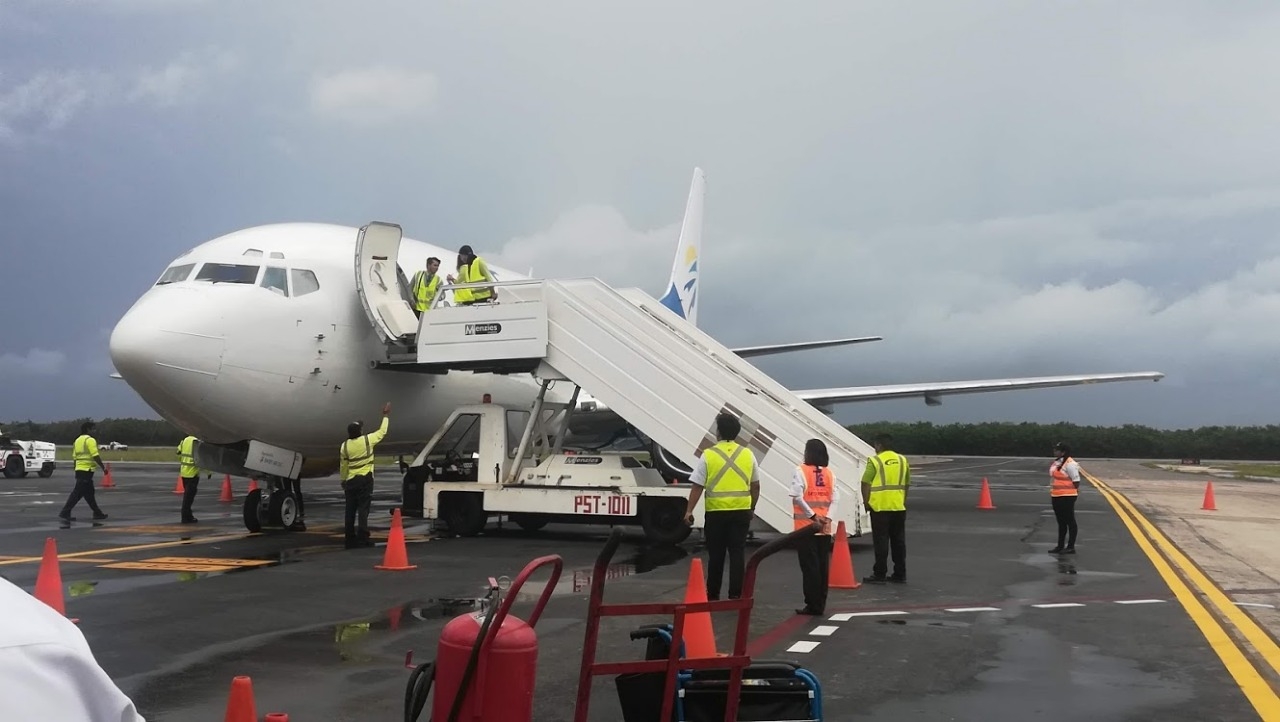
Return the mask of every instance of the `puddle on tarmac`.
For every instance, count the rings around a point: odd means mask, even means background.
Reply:
[[[882,619],[875,622],[879,624],[901,626],[935,627],[948,628],[966,628],[971,626],[970,622],[947,620],[911,619],[906,620],[898,619]]]
[[[689,555],[689,550],[676,546],[638,547],[633,553],[607,565],[604,574],[607,595],[608,582],[649,572],[678,563]],[[594,564],[563,570],[552,593],[553,597],[577,594],[590,594]],[[525,583],[518,595],[517,602],[535,602],[542,593],[549,574],[545,569],[537,572]],[[513,578],[503,577],[498,579],[504,591]],[[615,560],[619,559],[619,555],[615,555]]]

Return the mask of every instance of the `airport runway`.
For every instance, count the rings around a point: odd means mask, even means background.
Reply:
[[[219,503],[221,477],[202,484],[195,509],[200,525],[179,525],[174,467],[115,467],[116,488],[97,493],[109,520],[61,525],[55,516],[72,484],[69,470],[48,479],[3,480],[0,496],[0,574],[31,591],[46,536],[57,540],[69,616],[76,617],[101,663],[150,720],[217,719],[223,713],[232,676],[252,676],[259,715],[282,710],[295,720],[401,720],[408,651],[416,664],[433,658],[440,630],[450,618],[470,611],[488,576],[514,576],[529,560],[559,553],[565,566],[551,604],[536,627],[541,640],[535,720],[569,720],[573,710],[590,568],[608,530],[560,526],[529,534],[510,526],[473,539],[428,539],[425,525],[406,519],[411,572],[375,571],[385,549],[342,550],[341,495],[336,479],[306,482],[307,532],[248,535],[239,518],[247,481],[235,479],[236,503]],[[1047,491],[1047,460],[963,459],[917,466],[908,519],[908,584],[833,590],[825,618],[798,617],[800,572],[788,551],[763,563],[752,622],[753,656],[797,661],[820,678],[827,720],[1256,720],[1275,701],[1275,664],[1263,640],[1248,641],[1203,589],[1178,590],[1133,534],[1102,490],[1085,483],[1078,507],[1079,554],[1059,559],[1045,553],[1056,541]],[[682,599],[692,554],[704,553],[694,538],[678,549],[645,549],[632,532],[610,568],[606,599],[621,602]],[[656,619],[629,619],[602,625],[601,660],[640,659],[644,644],[627,640],[627,630]],[[622,719],[612,678],[598,678],[593,687],[591,720]],[[381,472],[371,523],[385,530],[400,484],[391,470]],[[1092,470],[1127,495],[1139,465],[1115,462]],[[854,541],[853,563],[859,580],[871,570],[870,537]],[[731,616],[716,615],[718,650],[731,645]],[[989,478],[996,510],[976,510],[981,478]],[[1205,640],[1218,617],[1228,634]],[[1201,479],[1175,477],[1192,490],[1204,489]],[[538,593],[547,575],[539,573],[526,589]],[[526,617],[532,604],[521,600],[513,611]],[[1234,607],[1250,619],[1264,608]],[[75,516],[90,517],[82,501]]]

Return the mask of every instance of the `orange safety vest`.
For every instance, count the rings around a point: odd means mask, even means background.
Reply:
[[[1078,496],[1078,491],[1069,476],[1063,471],[1062,467],[1074,461],[1071,457],[1066,457],[1062,460],[1054,460],[1050,467],[1051,481],[1051,497],[1074,496]]]
[[[835,479],[829,468],[820,468],[803,464],[800,468],[804,476],[806,484],[803,499],[813,511],[825,517],[829,514]],[[793,501],[794,530],[799,530],[813,523],[798,501]],[[830,522],[828,517],[819,534],[831,535]]]

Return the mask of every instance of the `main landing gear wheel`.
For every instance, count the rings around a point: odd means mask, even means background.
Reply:
[[[675,545],[684,541],[692,532],[692,528],[685,524],[683,519],[686,506],[684,499],[660,498],[641,498],[640,503],[639,514],[642,528],[647,539],[652,543],[662,545]]]

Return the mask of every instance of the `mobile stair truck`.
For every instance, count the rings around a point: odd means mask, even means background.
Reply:
[[[843,521],[852,537],[870,530],[869,516],[861,497],[860,478],[873,448],[640,289],[615,290],[597,279],[529,280],[495,283],[500,302],[462,306],[443,306],[445,295],[459,285],[441,285],[429,310],[416,319],[402,284],[382,284],[378,279],[394,276],[402,230],[397,225],[373,222],[360,229],[356,252],[357,292],[371,323],[385,344],[385,354],[370,365],[429,373],[465,372],[533,375],[542,385],[532,409],[511,409],[489,404],[458,408],[413,461],[406,473],[406,488],[421,482],[423,517],[442,521],[453,534],[478,535],[492,515],[507,515],[527,529],[554,522],[639,524],[654,542],[678,543],[690,533],[682,520],[690,486],[667,484],[658,472],[630,454],[565,454],[561,444],[582,390],[692,468],[702,450],[716,443],[714,419],[721,411],[735,414],[743,426],[738,441],[754,451],[761,485],[755,516],[782,535],[794,530],[789,484],[809,437],[825,441],[841,495],[834,521]],[[692,527],[702,528],[700,504]],[[522,428],[513,449],[510,431]]]

